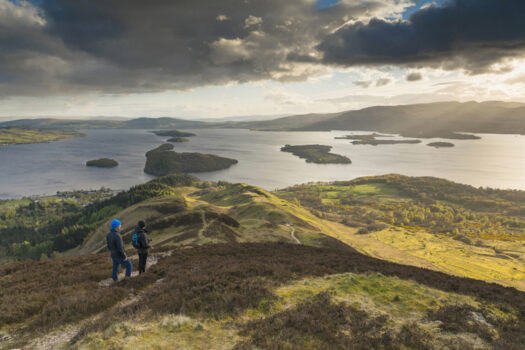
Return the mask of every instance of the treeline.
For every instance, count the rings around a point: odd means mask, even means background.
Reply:
[[[49,202],[32,201],[28,204],[18,206],[14,212],[6,210],[0,216],[0,244],[3,249],[0,253],[5,256],[13,257],[19,260],[41,260],[68,250],[80,245],[88,235],[113,216],[129,206],[150,198],[175,194],[175,186],[189,186],[199,180],[188,175],[171,175],[133,187],[110,198],[96,201],[88,205],[83,206],[74,201],[64,200]]]

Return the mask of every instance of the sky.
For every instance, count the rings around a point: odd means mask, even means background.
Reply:
[[[264,0],[158,0],[154,1],[132,0],[0,0],[0,119],[47,116],[75,118],[92,117],[112,117],[167,116],[191,119],[237,116],[327,113],[373,106],[447,101],[496,100],[525,102],[525,2],[520,0]]]

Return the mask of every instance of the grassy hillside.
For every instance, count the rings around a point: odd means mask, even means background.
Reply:
[[[439,103],[393,106],[377,106],[334,114],[318,115],[306,118],[301,116],[295,116],[259,123],[248,123],[244,126],[257,130],[292,131],[300,130],[309,131],[349,130],[374,131],[389,133],[398,133],[407,137],[440,137],[453,139],[458,137],[454,132],[521,134],[525,134],[525,108],[523,104],[496,102],[468,102],[464,103],[454,102],[439,102]]]
[[[4,145],[25,144],[49,142],[73,138],[88,136],[85,134],[73,131],[51,130],[44,130],[21,128],[0,128],[0,146]]]
[[[55,198],[37,205],[30,200],[2,202],[0,208],[10,221],[23,214],[26,230],[44,217],[49,217],[31,237],[37,242],[39,233],[52,242],[82,242],[63,253],[63,257],[41,262],[21,262],[0,267],[0,348],[54,349],[69,348],[94,349],[178,348],[199,349],[350,349],[520,349],[525,339],[525,293],[505,284],[524,289],[523,211],[524,192],[480,189],[431,178],[411,178],[394,175],[356,179],[352,181],[298,186],[273,193],[245,184],[206,183],[185,175],[167,175],[109,198],[105,195],[80,196],[78,200]],[[123,223],[122,236],[135,268],[138,260],[131,245],[131,233],[138,219],[146,220],[153,243],[147,273],[113,285],[107,280],[112,272],[104,241],[110,220],[117,216]],[[50,222],[67,229],[53,237]]]
[[[398,262],[422,266],[461,276],[493,281],[525,290],[525,249],[523,243],[525,239],[525,192],[481,189],[433,178],[415,178],[395,175],[355,179],[351,181],[294,186],[276,193],[289,201],[298,201],[302,206],[307,207],[318,217],[339,224],[347,229],[327,231],[332,236],[370,255]]]

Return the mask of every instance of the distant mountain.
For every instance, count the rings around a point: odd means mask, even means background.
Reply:
[[[296,115],[269,120],[249,121],[238,121],[222,119],[215,122],[207,122],[166,117],[158,118],[139,118],[128,120],[100,120],[54,119],[50,118],[38,119],[24,119],[0,122],[0,127],[27,127],[45,129],[98,129],[105,128],[150,129],[180,129],[213,127],[218,128],[243,128],[264,131],[321,131],[340,130],[373,131],[399,134],[409,137],[430,137],[459,138],[455,132],[482,133],[525,134],[525,104],[513,102],[489,101],[485,102],[443,102],[424,104],[389,106],[377,106],[337,113]]]
[[[347,130],[375,131],[387,133],[396,133],[410,137],[452,137],[452,132],[525,134],[525,104],[490,101],[481,103],[475,102],[445,102],[425,104],[390,106],[376,106],[363,109],[331,114],[316,114],[292,116],[264,122],[242,123],[237,124],[254,130],[275,131],[314,131]]]
[[[0,128],[5,127],[26,127],[44,129],[102,129],[113,128],[136,129],[155,129],[178,128],[199,128],[213,125],[207,123],[166,117],[162,118],[144,118],[146,117],[128,120],[88,120],[66,119],[55,119],[51,118],[33,119],[22,119],[3,122],[0,122]]]
[[[237,127],[248,128],[255,130],[270,131],[291,131],[320,122],[327,121],[340,115],[342,113],[333,113],[331,114],[308,114],[283,117],[277,119],[265,121],[245,122],[240,122],[233,124]]]
[[[204,122],[173,118],[168,117],[154,118],[150,118],[145,117],[129,120],[124,122],[126,128],[137,129],[148,129],[153,128],[157,129],[178,128],[198,128],[207,126],[209,124]]]
[[[281,118],[290,115],[279,114],[281,115],[257,115],[239,116],[235,116],[215,118],[207,118],[197,119],[197,121],[216,123],[227,122],[249,122],[262,121],[273,120],[277,118]]]

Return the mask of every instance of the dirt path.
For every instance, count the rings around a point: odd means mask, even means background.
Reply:
[[[69,343],[81,328],[82,325],[90,320],[98,319],[104,315],[104,310],[100,313],[92,316],[89,319],[81,321],[76,324],[57,331],[52,331],[52,332],[33,340],[21,349],[28,350],[38,349],[47,350],[51,350],[67,348]],[[148,257],[147,268],[158,263],[159,258],[168,256],[172,254],[172,251],[168,251],[152,255]],[[112,307],[114,308],[123,307],[139,300],[141,294],[129,297],[127,297]],[[99,282],[99,287],[103,288],[111,286],[114,283],[111,277]],[[139,273],[136,271],[132,273],[132,278],[137,277]],[[119,279],[124,278],[125,271],[119,274]],[[139,256],[132,256],[131,259],[135,260]],[[162,279],[157,281],[157,283],[162,282]]]
[[[291,237],[297,244],[301,244],[300,240],[295,236],[295,231],[294,227],[290,224],[287,224],[285,225],[291,228],[291,232],[290,233]]]
[[[159,258],[164,257],[171,255],[172,251],[168,251],[170,252],[165,252],[148,256],[146,270],[150,267],[158,263]],[[109,287],[114,283],[111,277],[106,279],[99,282],[99,287]],[[119,280],[125,279],[125,270],[121,267],[119,271]],[[131,277],[133,278],[139,276],[138,270],[138,266],[134,266],[133,271]],[[135,255],[129,258],[133,260],[138,260],[138,255]]]

